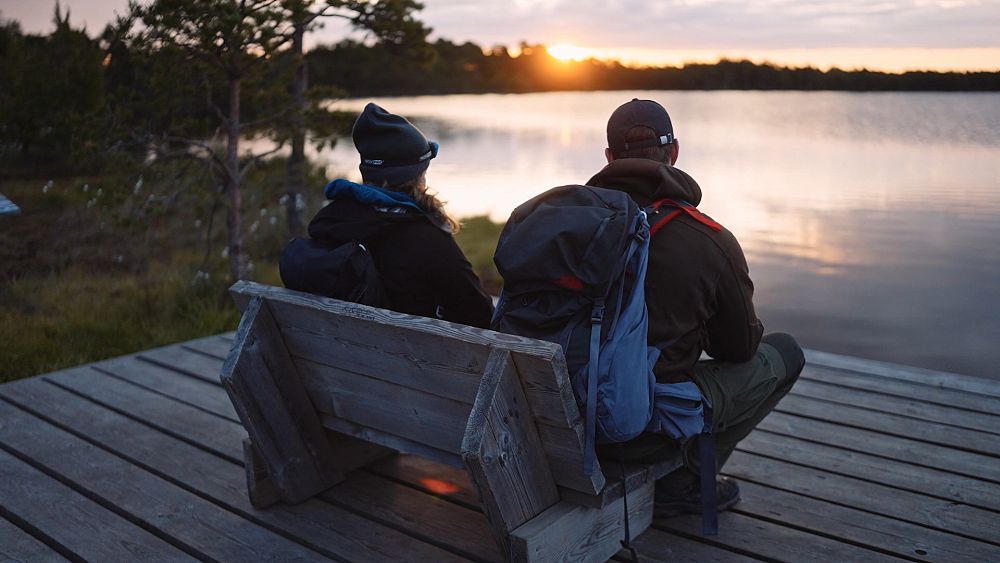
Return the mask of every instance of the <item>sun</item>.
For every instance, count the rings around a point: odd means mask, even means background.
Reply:
[[[558,44],[546,47],[547,53],[553,58],[563,62],[574,61],[581,61],[594,55],[589,49],[567,44]]]

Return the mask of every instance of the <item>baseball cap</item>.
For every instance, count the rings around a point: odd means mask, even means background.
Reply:
[[[669,115],[662,105],[652,100],[641,100],[635,98],[620,106],[612,113],[607,125],[607,134],[608,146],[616,155],[627,150],[666,145],[674,141],[673,127]],[[658,137],[639,141],[627,142],[626,137],[629,131],[637,126],[643,126],[653,130]]]

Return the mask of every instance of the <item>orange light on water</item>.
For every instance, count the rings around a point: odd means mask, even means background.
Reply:
[[[434,493],[443,495],[458,492],[459,488],[455,484],[437,479],[429,478],[421,478],[419,481],[425,488]]]

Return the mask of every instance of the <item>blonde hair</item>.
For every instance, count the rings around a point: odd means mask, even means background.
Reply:
[[[435,226],[448,233],[455,234],[460,230],[460,223],[449,215],[445,209],[445,203],[436,196],[428,187],[426,183],[426,172],[422,172],[419,176],[400,184],[390,186],[385,184],[385,188],[403,193],[411,197],[418,206],[424,211]]]

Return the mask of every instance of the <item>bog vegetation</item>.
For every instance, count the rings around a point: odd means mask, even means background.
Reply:
[[[224,291],[236,277],[277,283],[276,256],[286,239],[301,233],[306,220],[322,205],[320,190],[330,173],[305,160],[305,145],[338,142],[355,117],[325,110],[323,101],[347,95],[658,88],[871,89],[1000,90],[999,73],[908,73],[903,75],[782,68],[732,61],[675,68],[633,68],[594,60],[563,62],[550,57],[543,46],[523,43],[516,57],[506,48],[428,39],[430,31],[417,17],[422,5],[412,0],[152,0],[132,3],[117,21],[95,34],[71,25],[69,14],[56,6],[53,31],[45,35],[24,33],[17,22],[0,18],[0,191],[22,207],[22,215],[0,217],[0,380],[21,377],[234,328],[237,316]],[[458,239],[490,290],[499,288],[491,257],[499,227],[485,218],[467,219]],[[307,34],[332,19],[346,20],[359,33],[336,44],[304,51]],[[267,138],[267,152],[251,153],[247,139]]]

